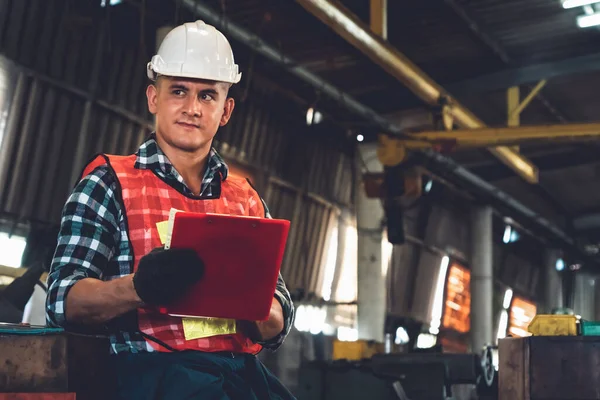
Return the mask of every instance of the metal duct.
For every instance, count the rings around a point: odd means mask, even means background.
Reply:
[[[400,127],[375,111],[354,99],[351,95],[334,86],[300,65],[292,59],[267,43],[255,34],[238,25],[216,11],[197,0],[182,0],[182,5],[194,13],[201,16],[205,21],[214,25],[230,37],[246,45],[301,79],[329,96],[352,111],[375,124],[385,131],[398,134],[402,134]],[[503,192],[450,159],[432,151],[422,151],[422,155],[430,168],[435,172],[448,176],[468,190],[484,195],[514,216],[524,220],[534,226],[539,233],[544,235],[559,246],[572,251],[579,257],[598,266],[597,261],[592,259],[584,253],[566,233],[558,227],[509,195]]]

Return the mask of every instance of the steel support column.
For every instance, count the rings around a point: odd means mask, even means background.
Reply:
[[[487,126],[468,109],[450,96],[447,92],[394,47],[376,35],[358,18],[337,1],[323,0],[297,0],[305,9],[314,15],[385,70],[404,84],[416,95],[430,105],[438,106],[442,98],[448,98],[455,123],[465,128],[481,128]],[[530,183],[538,183],[538,172],[536,167],[526,158],[507,147],[496,147],[488,150],[505,164]]]
[[[530,103],[533,99],[541,90],[545,85],[547,81],[542,80],[534,87],[522,102],[520,100],[520,90],[519,86],[510,87],[507,91],[507,127],[515,127],[520,126],[520,114]],[[519,146],[514,146],[512,150],[519,151]]]
[[[368,199],[363,185],[357,185],[356,202],[358,245],[357,298],[358,302],[357,315],[358,339],[373,340],[380,342],[384,342],[384,331],[386,307],[386,279],[382,272],[382,250],[384,211],[380,199]],[[357,169],[361,178],[366,169],[370,172],[382,172],[382,167],[376,156],[376,149],[374,144],[359,145],[360,156],[358,160],[362,159],[364,163],[358,161]]]
[[[371,30],[375,33],[387,41],[387,20],[388,0],[370,0],[370,22]]]
[[[515,127],[520,125],[520,112],[515,112],[519,106],[520,98],[520,90],[519,86],[510,87],[507,91],[507,126],[511,127]],[[514,151],[520,151],[518,144],[512,147]]]
[[[532,102],[533,98],[537,96],[546,84],[548,82],[545,80],[540,80],[536,85],[525,98],[522,102],[519,98],[519,93],[518,86],[516,92],[517,94],[515,107],[511,109],[509,118],[516,118],[517,124],[516,126],[520,125],[520,113]]]
[[[544,259],[544,271],[543,275],[544,279],[544,302],[545,306],[544,308],[546,313],[550,313],[554,308],[563,308],[563,295],[562,278],[556,268],[556,263],[559,257],[557,251],[549,248],[546,252]]]
[[[485,345],[493,343],[493,308],[492,304],[493,298],[493,258],[492,253],[493,249],[492,228],[492,208],[488,206],[482,206],[474,209],[471,216],[471,276],[470,280],[471,292],[471,351],[479,353]]]

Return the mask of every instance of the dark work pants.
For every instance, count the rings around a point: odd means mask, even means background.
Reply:
[[[210,400],[291,400],[296,399],[263,364],[256,356],[244,354],[220,353],[208,353],[191,351],[168,353],[155,353],[121,354],[114,357],[116,365],[118,399],[129,400],[183,400],[187,399]]]

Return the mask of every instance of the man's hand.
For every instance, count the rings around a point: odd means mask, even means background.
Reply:
[[[193,249],[173,249],[165,250],[159,247],[140,259],[138,268],[133,277],[133,283],[135,290],[142,301],[149,305],[168,305],[195,283],[202,278],[204,271],[204,264]]]
[[[66,299],[66,317],[69,322],[95,325],[103,323],[143,305],[161,305],[169,303],[202,277],[204,270],[204,265],[193,250],[176,249],[164,250],[160,248],[153,251],[141,259],[136,273],[110,281],[103,281],[92,278],[87,278],[80,281],[73,286]]]
[[[267,341],[279,335],[284,330],[284,322],[283,311],[281,305],[277,299],[273,298],[271,306],[269,318],[265,321],[238,321],[238,328],[240,328],[244,334],[254,342]]]

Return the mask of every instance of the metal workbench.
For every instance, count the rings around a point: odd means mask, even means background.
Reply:
[[[13,334],[0,331],[0,393],[36,393],[59,394],[75,393],[77,400],[107,400],[113,398],[115,378],[109,364],[109,344],[107,339],[63,333],[47,333],[39,334],[35,331],[27,332],[27,328]]]

